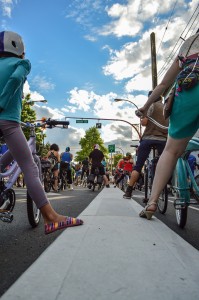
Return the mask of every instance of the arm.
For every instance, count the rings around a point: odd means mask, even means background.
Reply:
[[[156,87],[152,93],[149,97],[147,101],[143,107],[138,110],[144,115],[142,116],[146,116],[148,110],[152,103],[154,103],[160,96],[164,94],[165,90],[169,88],[174,82],[177,76],[181,69],[180,70],[179,64],[179,60],[180,59],[176,58],[169,69],[166,73],[160,84],[156,86]]]
[[[20,60],[17,65],[16,69],[15,70],[10,77],[2,92],[0,96],[1,100],[1,104],[0,108],[1,110],[6,109],[10,102],[14,100],[14,97],[17,92],[23,85],[26,79],[26,77],[29,73],[31,68],[31,65],[29,61],[27,60]]]

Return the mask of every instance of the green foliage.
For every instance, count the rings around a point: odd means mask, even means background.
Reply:
[[[32,105],[28,104],[27,102],[30,98],[31,95],[29,93],[22,101],[22,106],[21,121],[24,122],[35,122],[36,120],[36,113],[34,109],[33,110]],[[44,138],[47,136],[43,133],[43,129],[39,128],[36,128],[36,135],[37,137],[36,144],[39,156],[40,155],[41,155],[43,150],[41,149],[45,148],[44,145]],[[29,139],[30,134],[30,130],[27,128],[23,128],[23,131],[27,140]]]
[[[95,127],[92,127],[87,130],[86,131],[85,136],[80,140],[79,145],[81,146],[81,150],[77,152],[75,157],[75,161],[81,161],[87,157],[88,157],[90,153],[93,149],[94,144],[99,144],[100,148],[100,149],[104,154],[106,157],[108,154],[108,150],[104,145],[104,143],[100,135],[100,134],[99,130]]]
[[[117,165],[119,160],[124,157],[123,156],[122,154],[115,154],[114,157],[114,162],[113,167],[117,167],[115,166]]]

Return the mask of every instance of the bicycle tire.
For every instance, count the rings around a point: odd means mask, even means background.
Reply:
[[[46,193],[50,192],[51,188],[51,175],[49,171],[46,171],[44,177],[43,181],[44,187],[44,189]]]
[[[147,202],[148,200],[148,190],[149,192],[148,184],[149,180],[147,179],[149,179],[148,174],[148,168],[145,168],[144,173],[144,193],[145,199],[144,197],[144,202]]]
[[[9,212],[13,211],[16,201],[16,195],[13,189],[8,189],[4,191],[3,191],[1,195],[3,198],[5,202],[8,198],[10,203],[6,208],[6,210],[11,211]]]
[[[159,198],[157,205],[158,209],[161,214],[163,214],[167,211],[168,201],[168,190],[166,185],[165,187],[162,191]]]
[[[176,175],[174,179],[175,185],[176,188],[177,186],[176,195],[176,199],[177,197],[182,200],[181,201],[182,203],[179,208],[176,208],[176,217],[177,223],[180,228],[184,228],[186,224],[187,220],[188,211],[188,207],[190,199],[190,193],[188,189],[187,182],[187,174],[185,164],[182,158],[179,158],[176,167]]]
[[[41,217],[41,213],[39,209],[36,206],[34,202],[28,192],[27,190],[27,209],[28,219],[30,224],[34,229],[39,224]],[[42,182],[41,165],[40,160],[38,156],[34,155],[34,159],[37,165],[39,170],[39,175]]]

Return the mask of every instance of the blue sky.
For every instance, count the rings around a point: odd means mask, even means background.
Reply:
[[[134,124],[140,123],[138,119],[134,114],[135,107],[127,102],[114,103],[114,98],[118,97],[131,100],[140,107],[147,100],[146,95],[152,87],[150,37],[151,32],[155,32],[158,69],[161,74],[158,78],[159,82],[171,62],[167,60],[179,47],[182,43],[181,36],[186,39],[198,29],[198,0],[189,1],[183,0],[169,0],[165,1],[159,0],[32,0],[0,0],[0,30],[8,30],[15,31],[22,35],[26,46],[26,57],[31,61],[32,69],[24,89],[25,93],[31,92],[31,99],[48,99],[48,104],[38,104],[34,106],[38,118],[43,116],[62,119],[67,116],[122,119]],[[102,121],[101,135],[106,145],[115,143],[117,147],[129,152],[132,138],[137,139],[136,133],[130,126],[123,122]],[[47,132],[46,141],[58,143],[61,150],[70,145],[74,153],[79,149],[78,142],[88,128],[95,125],[96,121],[89,121],[88,124],[79,125],[71,118],[69,129],[63,130],[55,129]]]

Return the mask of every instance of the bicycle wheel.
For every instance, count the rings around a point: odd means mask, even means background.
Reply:
[[[182,158],[179,158],[177,163],[174,180],[174,184],[176,188],[176,202],[178,199],[178,203],[175,205],[176,213],[176,217],[177,223],[181,229],[186,225],[188,211],[188,207],[190,199],[190,192],[187,183],[187,175],[186,168],[184,162]]]
[[[4,203],[8,203],[8,205],[4,208],[7,210],[11,212],[12,211],[13,211],[15,204],[16,200],[16,196],[14,190],[12,189],[8,189],[2,192],[0,197],[2,198],[3,205]]]
[[[51,173],[48,171],[46,171],[44,175],[44,180],[43,185],[44,183],[44,189],[46,193],[50,192],[51,186]]]
[[[149,198],[148,199],[149,193],[149,179],[148,168],[145,168],[144,173],[144,196],[145,196],[143,200],[144,203],[147,203]]]
[[[123,180],[123,183],[122,190],[126,193],[127,188],[128,184],[128,178],[126,175]]]
[[[165,187],[162,191],[159,197],[159,198],[157,206],[160,213],[163,214],[166,212],[168,204],[168,193],[167,186],[165,186]]]
[[[33,228],[37,226],[39,224],[41,216],[41,212],[40,211],[36,206],[34,202],[28,192],[27,190],[27,209],[28,219],[30,224]],[[39,170],[39,175],[42,182],[41,165],[40,160],[38,156],[36,156],[35,154],[34,159],[37,165]]]

